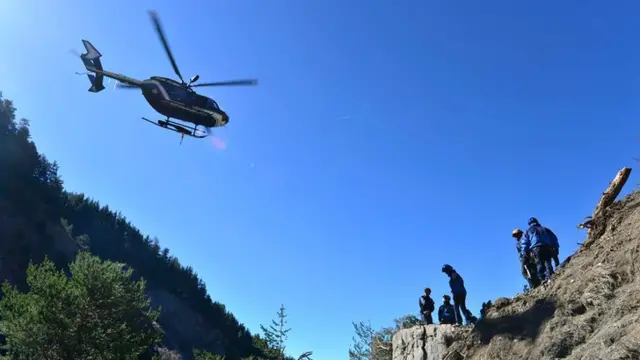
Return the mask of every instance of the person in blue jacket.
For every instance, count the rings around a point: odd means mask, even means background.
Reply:
[[[467,293],[463,279],[450,265],[446,264],[442,268],[442,272],[446,274],[449,278],[449,285],[452,292],[457,324],[462,325],[463,323],[460,309],[461,309],[467,323],[475,323],[477,319],[472,314],[466,307],[466,297]]]
[[[528,222],[529,227],[522,237],[521,239],[522,245],[522,250],[526,253],[531,253],[537,266],[538,278],[541,282],[550,280],[550,279],[554,272],[552,262],[554,250],[552,245],[553,241],[549,233],[538,221],[535,217],[531,217]]]
[[[524,234],[523,230],[517,228],[512,231],[512,236],[516,242],[516,249],[518,253],[521,266],[521,270],[522,274],[525,278],[528,283],[529,289],[533,289],[537,287],[539,283],[537,272],[537,266],[530,253],[524,252],[522,248],[522,244],[521,240]]]
[[[447,324],[456,325],[456,320],[455,311],[453,306],[450,302],[451,299],[449,295],[443,295],[443,304],[439,307],[438,314],[438,320],[440,324]]]

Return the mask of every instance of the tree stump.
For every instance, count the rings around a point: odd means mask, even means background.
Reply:
[[[602,236],[606,228],[606,211],[609,206],[613,204],[623,188],[633,169],[626,167],[619,171],[614,179],[609,184],[608,188],[603,193],[591,217],[586,217],[586,221],[578,225],[578,229],[587,228],[589,238],[583,243],[583,248],[589,247],[595,240]]]

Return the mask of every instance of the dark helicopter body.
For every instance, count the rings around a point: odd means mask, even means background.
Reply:
[[[198,138],[206,137],[209,133],[211,128],[225,126],[229,121],[229,117],[218,105],[213,99],[196,93],[193,89],[195,87],[233,85],[256,85],[256,80],[242,80],[193,84],[200,78],[197,74],[187,83],[183,80],[168,45],[156,14],[151,11],[151,16],[161,41],[176,73],[181,81],[179,82],[165,77],[153,76],[143,81],[128,77],[124,75],[104,70],[100,60],[101,54],[88,40],[82,40],[87,52],[80,55],[87,71],[87,75],[91,83],[90,92],[100,92],[105,88],[103,84],[104,77],[115,79],[119,88],[139,88],[146,100],[153,109],[166,117],[166,120],[160,120],[156,122],[144,118],[142,119],[164,128],[186,135]],[[170,118],[193,124],[192,126],[176,123]],[[204,127],[206,131],[197,128],[200,126]]]
[[[173,80],[166,78],[154,76],[147,80],[143,81],[140,87],[145,98],[151,107],[156,111],[170,118],[176,119],[211,128],[214,127],[224,126],[228,123],[229,119],[228,115],[220,109],[216,102],[212,99],[198,94],[181,84]]]

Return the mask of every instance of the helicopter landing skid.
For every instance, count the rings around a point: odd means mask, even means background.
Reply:
[[[172,121],[168,119],[164,120],[153,121],[146,118],[142,116],[142,119],[152,124],[168,130],[170,130],[181,134],[181,143],[185,135],[192,137],[201,139],[206,137],[209,135],[202,130],[198,129],[197,125],[187,127]]]

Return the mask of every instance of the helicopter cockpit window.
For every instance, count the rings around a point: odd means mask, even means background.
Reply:
[[[207,98],[203,96],[197,95],[193,98],[193,106],[194,106],[206,109],[207,107]]]
[[[210,99],[208,99],[208,108],[211,109],[215,110],[219,110],[219,108],[217,104],[214,100]]]
[[[190,99],[189,94],[189,93],[182,88],[178,86],[165,86],[165,88],[166,88],[170,98],[175,101],[182,102],[186,102]]]

